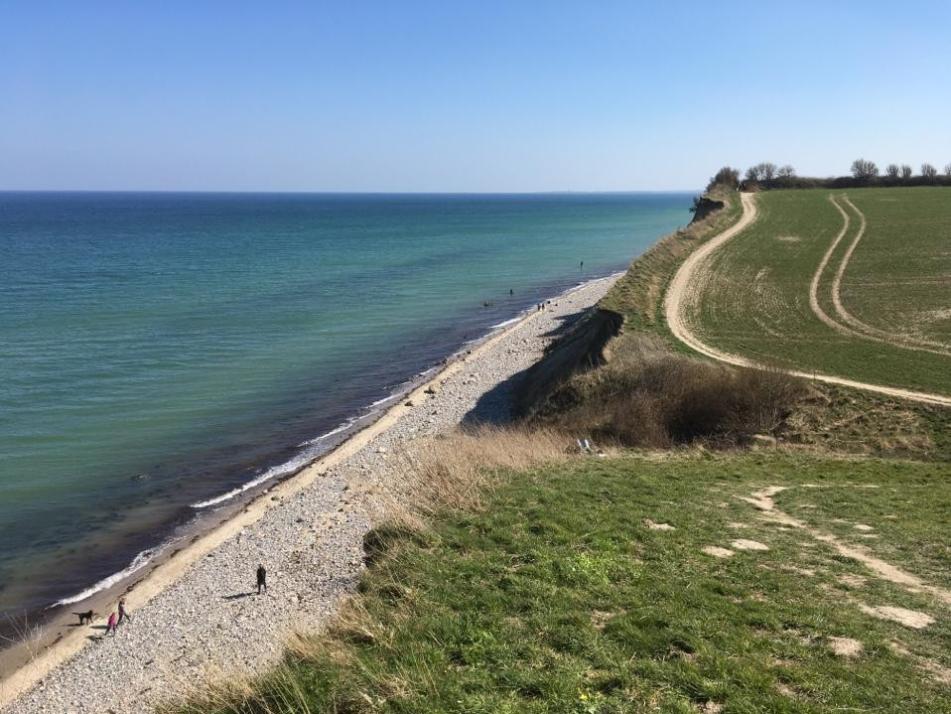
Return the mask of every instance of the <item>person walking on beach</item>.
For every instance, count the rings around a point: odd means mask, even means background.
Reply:
[[[114,637],[116,632],[117,622],[117,616],[115,611],[110,613],[107,623],[106,634],[110,635]]]
[[[123,597],[118,604],[118,618],[116,623],[116,627],[117,627],[127,621],[131,623],[132,619],[127,610],[126,611],[125,600]]]
[[[266,574],[266,570],[262,563],[257,567],[256,575],[257,587],[257,591],[259,595],[263,592],[267,593]]]

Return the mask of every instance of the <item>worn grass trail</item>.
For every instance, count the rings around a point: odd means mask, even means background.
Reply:
[[[943,405],[951,405],[951,354],[906,336],[886,339],[875,332],[899,334],[875,325],[867,315],[868,293],[852,292],[857,280],[877,282],[877,309],[893,324],[897,310],[906,324],[940,324],[951,290],[951,267],[946,242],[929,235],[914,235],[887,250],[892,259],[880,260],[883,229],[878,224],[888,224],[889,216],[877,214],[875,221],[851,220],[839,197],[827,191],[777,191],[743,198],[744,216],[739,225],[704,244],[681,265],[666,294],[666,315],[673,335],[692,348],[716,359],[738,365],[772,365],[805,377]],[[902,302],[910,292],[904,260],[914,262],[923,280],[950,287],[916,306]],[[897,206],[906,200],[927,211],[935,199],[931,194],[909,194],[910,190],[889,189]],[[947,235],[951,228],[951,211],[937,211],[942,219],[926,225]],[[864,333],[840,317],[843,312],[870,328]],[[866,248],[880,258],[872,262],[863,258]],[[861,191],[854,192],[862,202],[869,199]],[[909,220],[898,217],[895,222],[908,226]],[[904,314],[916,310],[917,318]]]
[[[842,283],[851,258],[859,243],[865,235],[868,223],[865,216],[846,195],[830,195],[829,199],[843,217],[843,228],[824,256],[810,283],[810,305],[821,321],[844,335],[871,340],[911,350],[931,353],[943,356],[951,356],[951,347],[935,340],[923,339],[900,329],[886,330],[867,324],[853,315],[845,305],[842,296]],[[858,218],[858,222],[848,245],[838,258],[831,281],[823,279],[830,258],[835,254],[841,240],[849,231],[851,222],[850,214]],[[822,282],[834,308],[836,320],[829,316],[819,304],[819,287]]]
[[[506,477],[507,483],[487,498],[481,512],[446,514],[430,533],[394,535],[386,555],[366,574],[359,614],[345,620],[332,636],[313,643],[258,686],[256,694],[223,711],[255,712],[328,711],[367,712],[823,712],[833,710],[895,712],[951,710],[951,612],[938,593],[950,586],[951,560],[946,533],[951,487],[947,466],[760,453],[711,457],[696,453],[581,460]],[[867,556],[900,566],[915,582],[894,582],[868,566]],[[776,511],[802,524],[790,526]]]
[[[951,199],[946,192],[925,189],[921,192],[896,197],[885,192],[851,192],[841,200],[859,220],[863,229],[844,255],[832,287],[834,300],[841,291],[847,291],[848,307],[845,298],[839,300],[840,314],[855,327],[867,334],[879,336],[907,347],[915,345],[933,349],[945,354],[951,353]]]

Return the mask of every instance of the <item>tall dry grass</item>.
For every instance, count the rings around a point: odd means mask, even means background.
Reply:
[[[427,515],[445,509],[480,509],[485,489],[493,484],[500,471],[524,471],[568,458],[572,441],[558,430],[548,428],[480,426],[455,431],[449,434],[415,442],[397,455],[403,487],[411,497],[407,499],[419,513]]]

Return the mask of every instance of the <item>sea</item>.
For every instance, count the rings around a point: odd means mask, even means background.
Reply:
[[[659,237],[689,222],[692,193],[462,195],[0,192],[0,623],[26,623],[57,606],[69,606],[144,566],[201,515],[233,506],[307,464],[398,398],[400,391],[460,349],[570,286],[623,269]]]

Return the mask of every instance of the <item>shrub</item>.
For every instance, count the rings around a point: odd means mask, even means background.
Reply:
[[[746,443],[755,433],[778,434],[796,402],[806,393],[805,383],[778,371],[730,368],[671,353],[657,339],[625,334],[612,349],[613,359],[602,367],[570,379],[552,397],[549,408],[540,410],[537,418],[577,437],[590,437],[596,441],[628,446],[662,448],[680,444],[702,443],[713,446],[731,446]]]
[[[728,166],[724,166],[710,180],[706,189],[708,192],[719,186],[724,186],[732,190],[736,190],[739,186],[739,170]]]

